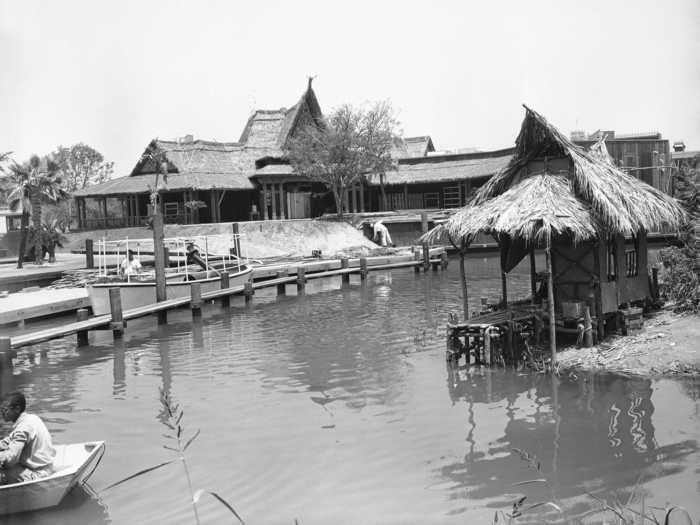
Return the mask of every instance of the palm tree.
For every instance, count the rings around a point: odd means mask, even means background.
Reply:
[[[33,227],[36,232],[41,231],[42,207],[43,202],[56,202],[68,195],[62,187],[62,181],[58,175],[59,169],[58,164],[48,157],[41,158],[35,155],[22,165],[16,163],[11,166],[9,180],[10,178],[11,190],[8,196],[8,202],[10,209],[15,210],[21,206],[22,211],[21,224],[21,234],[19,248],[17,268],[22,268],[26,248],[27,230],[29,224],[30,210]],[[36,264],[41,264],[43,253],[40,235],[34,235]]]

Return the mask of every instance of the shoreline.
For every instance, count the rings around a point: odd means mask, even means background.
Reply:
[[[579,348],[571,346],[559,351],[557,355],[560,370],[565,371],[605,372],[653,377],[658,376],[700,376],[700,316],[692,314],[674,314],[668,306],[660,310],[644,316],[644,327],[638,332],[629,336],[613,335],[592,348]]]

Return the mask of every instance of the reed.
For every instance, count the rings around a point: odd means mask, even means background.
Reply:
[[[190,470],[185,453],[201,433],[199,429],[187,438],[183,421],[184,411],[172,398],[169,392],[160,387],[160,402],[165,416],[162,421],[169,430],[164,436],[170,442],[162,447],[171,451],[178,457],[142,470],[110,485],[103,490],[107,490],[171,464],[179,460],[182,464],[187,481],[191,505],[195,523],[201,525],[197,505],[203,495],[208,494],[224,506],[241,524],[246,524],[230,503],[217,493],[202,489],[194,489],[190,474]]]

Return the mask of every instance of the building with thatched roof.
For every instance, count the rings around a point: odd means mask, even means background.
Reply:
[[[666,226],[677,228],[685,216],[677,201],[665,193],[618,169],[601,139],[587,150],[571,141],[539,114],[526,107],[526,112],[513,154],[504,168],[481,187],[470,204],[451,217],[447,222],[427,235],[428,240],[448,236],[455,242],[472,239],[479,233],[492,234],[499,243],[504,284],[504,301],[508,302],[504,277],[536,246],[545,246],[549,255],[552,298],[549,307],[561,312],[564,304],[586,304],[597,321],[599,335],[603,335],[606,318],[616,314],[620,305],[643,301],[650,296],[648,276],[646,233]],[[533,295],[535,291],[535,272],[533,267]]]
[[[190,135],[174,140],[155,139],[151,141],[129,175],[113,179],[75,192],[78,229],[109,228],[144,225],[147,221],[150,189],[156,184],[157,174],[167,168],[168,176],[160,198],[165,222],[181,224],[236,221],[255,219],[290,219],[315,217],[334,209],[333,197],[323,185],[294,172],[285,156],[285,147],[298,130],[307,125],[320,125],[324,119],[321,108],[310,82],[298,102],[290,108],[253,111],[236,143],[196,140]],[[475,189],[506,164],[512,150],[448,154],[436,153],[431,136],[424,135],[397,139],[392,154],[397,161],[397,170],[387,173],[385,183],[389,210],[404,209],[457,208],[465,204]],[[348,189],[344,199],[346,212],[383,211],[379,176],[370,176],[365,182]]]

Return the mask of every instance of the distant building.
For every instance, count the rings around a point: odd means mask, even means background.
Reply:
[[[670,193],[670,181],[672,169],[672,161],[669,141],[663,138],[659,132],[649,132],[630,134],[618,134],[612,130],[599,130],[587,136],[584,131],[577,130],[571,133],[571,139],[575,144],[588,148],[601,138],[605,137],[605,143],[609,153],[617,167],[660,190]]]
[[[160,193],[163,216],[166,222],[182,224],[255,220],[311,218],[335,210],[334,199],[324,185],[297,174],[285,157],[284,148],[302,126],[319,124],[324,116],[310,83],[299,101],[289,109],[257,110],[250,116],[237,143],[196,140],[190,135],[170,141],[156,139],[150,142],[130,174],[79,190],[75,194],[78,229],[112,228],[143,225],[147,222],[150,189],[155,183],[157,172],[168,169],[166,188]],[[462,206],[474,190],[508,162],[513,149],[477,153],[473,148],[466,148],[457,153],[437,152],[430,135],[398,139],[391,153],[398,161],[398,170],[386,173],[384,183],[388,209],[452,208]],[[357,184],[344,194],[344,207],[347,212],[370,212],[383,210],[380,175],[371,175],[367,184]]]

